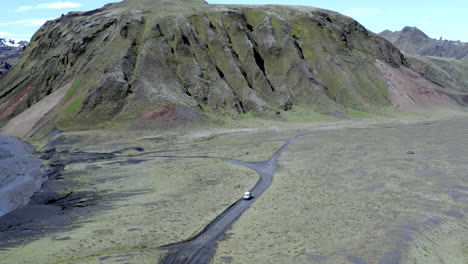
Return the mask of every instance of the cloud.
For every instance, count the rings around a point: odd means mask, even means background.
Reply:
[[[51,3],[39,4],[36,6],[37,8],[46,9],[59,9],[72,8],[76,8],[81,6],[81,4],[80,3],[66,2],[54,2],[56,3]]]
[[[73,8],[77,8],[81,6],[81,4],[80,3],[68,2],[57,2],[53,3],[49,3],[39,4],[34,7],[35,6],[21,6],[14,10],[7,11],[10,12],[22,12],[34,9],[60,9]]]
[[[0,23],[0,26],[16,25],[35,26],[39,26],[43,25],[46,21],[54,19],[55,18],[49,18],[47,19],[32,19],[16,21],[10,22]]]
[[[348,16],[356,18],[356,17],[360,17],[373,16],[377,15],[381,13],[381,10],[377,8],[348,8],[350,9],[343,10],[342,13]]]
[[[33,9],[33,6],[22,6],[18,7],[16,10],[8,11],[11,12],[21,12]]]
[[[5,32],[0,32],[0,37],[4,37],[13,36],[14,34],[13,33]]]

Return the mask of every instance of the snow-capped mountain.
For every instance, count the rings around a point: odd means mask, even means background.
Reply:
[[[22,55],[24,47],[26,47],[29,43],[28,41],[15,39],[0,38],[0,78],[5,75],[8,70],[13,67],[19,57]]]
[[[5,38],[0,38],[0,47],[11,47],[22,48],[29,44],[30,43],[26,40],[11,39]]]

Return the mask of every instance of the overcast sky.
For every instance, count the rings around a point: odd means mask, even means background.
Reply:
[[[272,4],[305,5],[333,10],[352,17],[372,31],[379,33],[385,29],[400,30],[405,26],[416,26],[433,38],[440,38],[468,42],[468,0],[428,0],[424,1],[396,0],[379,1],[369,0],[291,0],[208,0],[209,3],[232,4]],[[102,0],[74,0],[58,2],[49,0],[22,0],[12,1],[2,0],[0,22],[0,37],[5,37],[19,39],[30,39],[33,34],[46,20],[55,18],[70,11],[83,11],[98,8],[107,3],[116,1]]]

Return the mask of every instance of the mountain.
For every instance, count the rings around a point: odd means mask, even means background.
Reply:
[[[430,38],[423,32],[415,27],[405,27],[403,30],[394,32],[386,30],[378,34],[391,42],[403,51],[406,52],[405,56],[408,60],[411,66],[410,67],[421,74],[426,78],[442,86],[464,92],[468,92],[468,43],[458,41],[438,40]]]
[[[0,48],[10,47],[19,48],[23,48],[28,45],[29,42],[26,40],[21,40],[4,38],[0,38]]]
[[[468,92],[468,58],[461,60],[452,59],[429,56],[425,56],[406,54],[405,55],[411,65],[410,67],[421,74],[426,78],[439,85],[462,92]]]
[[[21,55],[23,51],[24,47],[28,45],[28,41],[22,40],[17,40],[4,38],[0,38],[0,78],[15,64],[17,60]]]
[[[424,32],[415,27],[405,27],[400,31],[393,32],[388,30],[384,31],[378,34],[394,44],[401,50],[408,53],[416,55],[431,56],[459,59],[468,58],[468,43],[457,41],[452,41],[439,39],[439,40],[428,37]]]
[[[94,127],[111,126],[116,122],[150,122],[206,119],[210,116],[240,118],[244,115],[284,120],[283,113],[300,106],[325,114],[341,117],[348,115],[350,109],[371,112],[391,105],[412,110],[439,104],[465,103],[462,95],[430,82],[409,68],[409,63],[400,51],[388,41],[369,31],[353,19],[331,11],[308,7],[220,5],[210,5],[201,0],[173,1],[128,0],[88,12],[73,12],[46,23],[33,37],[15,68],[0,81],[0,124],[4,124],[3,133],[25,136],[57,127],[64,130],[88,129]],[[400,77],[400,82],[394,81],[396,75]]]

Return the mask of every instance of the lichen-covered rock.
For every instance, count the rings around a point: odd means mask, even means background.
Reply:
[[[112,117],[119,113],[123,106],[124,100],[127,96],[129,92],[129,86],[128,82],[124,78],[124,74],[121,72],[113,72],[106,75],[104,79],[100,80],[102,81],[92,88],[87,98],[84,100],[82,109],[88,111],[92,111],[97,109],[101,110],[99,112],[107,116]]]

